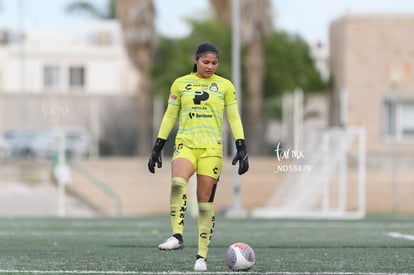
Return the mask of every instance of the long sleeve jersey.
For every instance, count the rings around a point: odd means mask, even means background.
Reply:
[[[238,109],[235,89],[232,83],[228,80],[218,75],[214,75],[208,78],[200,78],[194,73],[190,73],[175,80],[171,87],[167,109],[163,117],[158,135],[158,138],[167,139],[178,117],[179,119],[179,126],[176,138],[176,145],[181,143],[190,148],[222,148],[222,125],[224,114],[224,108],[226,111],[227,119],[231,129],[234,139],[244,139],[244,133]]]

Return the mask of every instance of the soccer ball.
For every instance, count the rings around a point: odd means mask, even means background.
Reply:
[[[254,251],[248,244],[239,242],[240,243],[235,243],[229,246],[226,252],[225,259],[227,267],[233,271],[246,271],[250,270],[253,266],[255,262],[255,255]]]

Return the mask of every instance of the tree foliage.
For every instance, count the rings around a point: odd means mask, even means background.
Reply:
[[[328,86],[321,78],[311,58],[309,46],[300,36],[290,34],[286,32],[274,32],[263,46],[265,57],[265,73],[263,85],[263,94],[265,102],[265,116],[280,118],[281,100],[281,95],[286,92],[291,92],[298,88],[304,89],[305,93],[321,92],[326,91]],[[152,72],[153,82],[153,95],[167,97],[173,80],[179,76],[191,72],[193,62],[192,60],[194,51],[199,42],[210,41],[216,43],[220,50],[220,59],[218,74],[231,79],[231,30],[218,20],[210,20],[206,21],[189,21],[192,27],[191,35],[180,39],[160,38],[159,45],[157,50]],[[242,87],[243,97],[246,93],[246,87],[242,77]],[[243,106],[249,103],[243,100]],[[245,77],[245,69],[241,72]]]
[[[266,73],[264,81],[265,97],[281,95],[282,93],[292,91],[299,87],[308,93],[324,91],[327,87],[327,84],[323,82],[319,73],[315,67],[312,59],[310,55],[310,50],[308,45],[299,35],[292,35],[286,32],[275,32],[271,38],[264,44],[266,56]]]
[[[305,93],[325,92],[328,88],[328,83],[324,82],[315,66],[311,56],[309,46],[300,36],[290,34],[286,32],[275,32],[269,40],[264,44],[266,56],[266,71],[263,85],[264,89],[265,105],[265,116],[280,119],[282,106],[281,97],[284,93],[291,92],[298,88],[302,89]]]

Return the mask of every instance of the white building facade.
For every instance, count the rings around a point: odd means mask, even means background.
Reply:
[[[25,34],[23,39],[15,39],[18,41],[4,41],[0,46],[0,92],[13,94],[24,93],[34,94],[51,93],[60,93],[107,94],[132,94],[136,85],[137,78],[125,52],[119,26],[116,21],[110,21],[86,25],[81,32],[75,34],[49,33],[34,32]],[[4,34],[5,37],[13,35]]]
[[[92,138],[94,152],[99,154],[98,145],[106,142],[102,140],[107,138],[108,127],[113,129],[115,124],[121,124],[120,119],[126,114],[130,115],[129,122],[124,127],[133,132],[136,117],[134,97],[138,79],[138,75],[129,60],[123,43],[120,26],[117,21],[101,21],[83,26],[81,31],[77,33],[53,33],[40,31],[24,33],[23,36],[4,29],[0,36],[0,134],[10,130],[25,131],[49,131],[57,127],[75,127],[89,132]]]

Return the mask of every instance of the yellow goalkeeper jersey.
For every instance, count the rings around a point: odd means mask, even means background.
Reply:
[[[158,138],[167,139],[178,117],[179,120],[179,126],[176,138],[176,144],[182,144],[190,148],[222,148],[222,125],[224,114],[224,110],[226,110],[227,119],[231,129],[234,139],[244,139],[244,133],[237,105],[237,101],[235,89],[232,83],[227,79],[217,75],[214,75],[208,78],[200,78],[194,73],[190,73],[175,80],[171,87],[168,103],[168,106],[163,118],[158,135]]]

